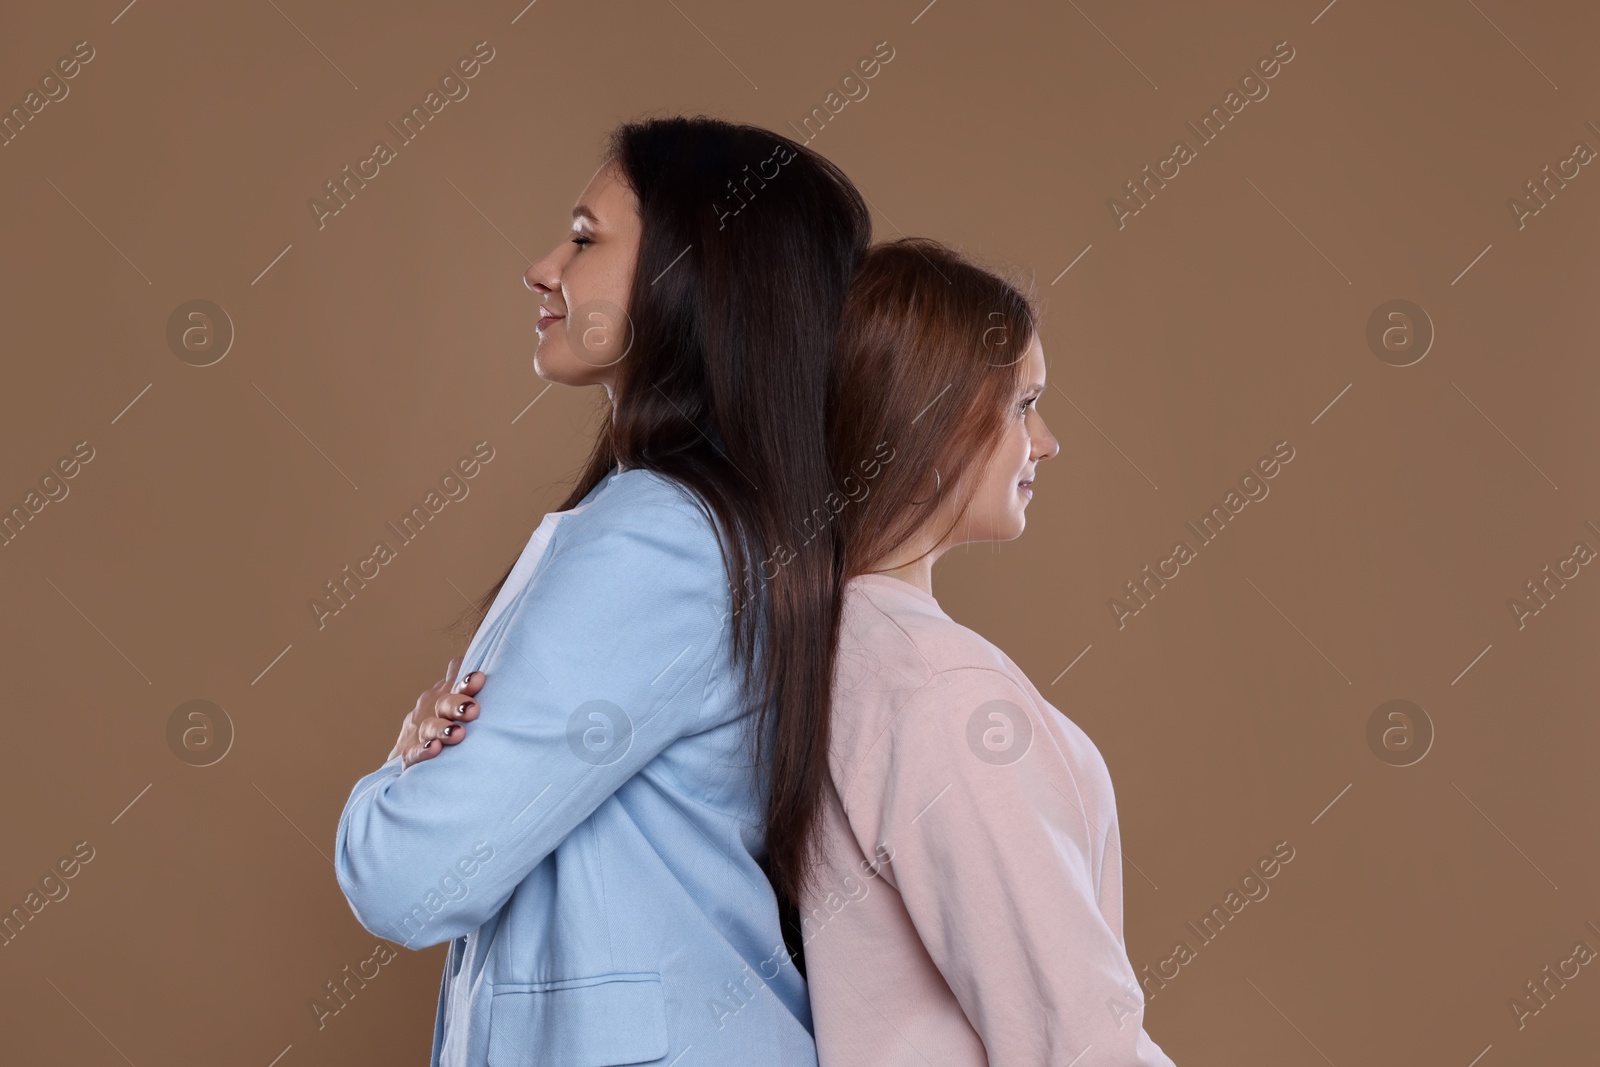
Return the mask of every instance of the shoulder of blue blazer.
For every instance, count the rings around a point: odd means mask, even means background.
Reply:
[[[675,561],[691,565],[706,578],[700,595],[708,599],[719,618],[727,616],[731,602],[731,590],[726,572],[725,551],[718,533],[719,524],[709,506],[688,486],[654,470],[635,468],[614,472],[581,509],[562,518],[527,586],[536,586],[541,575],[576,544],[597,537],[607,537],[623,545],[643,539],[655,544],[670,542],[676,552]],[[507,614],[513,616],[519,605],[514,604]],[[618,559],[619,568],[629,561]]]
[[[691,522],[675,524],[675,529],[684,536],[716,537],[716,528],[709,508],[694,490],[673,478],[649,469],[633,468],[610,473],[606,483],[590,496],[581,510],[564,517],[557,529],[555,537],[570,537],[576,532],[612,522],[649,521],[652,515],[638,510],[659,507],[669,508]]]

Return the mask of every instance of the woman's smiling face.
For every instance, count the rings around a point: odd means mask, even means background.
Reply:
[[[992,540],[1003,541],[1019,538],[1025,526],[1025,510],[1033,495],[1032,481],[1039,461],[1057,455],[1060,447],[1035,405],[1045,386],[1046,365],[1040,340],[1036,333],[1024,356],[1020,389],[1008,409],[1006,421],[992,447],[964,516],[952,534],[964,541]]]
[[[632,337],[627,312],[642,233],[637,197],[614,162],[607,162],[598,169],[574,206],[570,235],[528,268],[523,279],[528,288],[544,296],[537,327],[538,339],[533,366],[541,378],[567,385],[612,384],[616,366],[626,354]]]

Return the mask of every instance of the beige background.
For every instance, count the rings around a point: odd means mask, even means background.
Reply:
[[[1052,387],[1040,405],[1064,447],[1042,470],[1025,537],[952,555],[935,586],[948,612],[998,642],[1101,747],[1116,783],[1126,855],[1127,946],[1135,967],[1152,966],[1280,840],[1296,858],[1148,1004],[1146,1027],[1179,1064],[1543,1064],[1587,1062],[1600,1036],[1600,974],[1589,964],[1520,1028],[1508,1002],[1583,942],[1600,952],[1593,695],[1600,578],[1588,565],[1520,629],[1508,602],[1582,540],[1600,550],[1593,402],[1600,177],[1590,163],[1521,228],[1507,203],[1582,142],[1600,150],[1599,10],[1577,2],[1109,4],[655,2],[406,4],[112,2],[18,8],[0,34],[0,103],[10,109],[82,39],[96,55],[0,154],[5,365],[0,417],[0,507],[18,505],[80,440],[95,456],[0,554],[10,711],[0,907],[14,908],[83,840],[95,856],[0,954],[2,1059],[35,1065],[425,1063],[444,948],[402,953],[320,1030],[308,1002],[377,944],[348,911],[329,864],[337,818],[354,780],[382,762],[402,716],[463,644],[438,629],[496,577],[567,483],[594,428],[597,393],[550,388],[531,369],[535,305],[520,272],[555,241],[613,123],[649,112],[703,111],[786,130],[884,40],[895,56],[811,143],[850,173],[874,205],[878,235],[929,234],[1037,278]],[[496,455],[418,539],[319,631],[307,604],[482,439]],[[1108,605],[1281,440],[1296,450],[1271,487],[1121,630]],[[482,40],[495,50],[469,88],[320,231],[307,205]],[[1421,305],[1437,335],[1419,363],[1392,367],[1367,346],[1368,317],[1394,298]],[[166,343],[168,317],[195,298],[225,308],[236,337],[219,363],[192,367]],[[1367,743],[1368,718],[1392,698],[1420,704],[1435,735],[1421,762],[1393,767]],[[191,699],[219,704],[236,734],[221,760],[191,767],[168,742],[168,720]],[[1295,56],[1208,146],[1187,130],[1283,40]],[[1198,157],[1119,230],[1107,202],[1182,137]]]

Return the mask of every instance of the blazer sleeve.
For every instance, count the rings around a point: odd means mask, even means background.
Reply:
[[[480,667],[488,676],[477,696],[482,710],[462,741],[430,759],[404,768],[398,755],[356,783],[338,823],[335,856],[337,880],[357,918],[370,932],[418,949],[470,932],[502,908],[527,875],[623,784],[676,739],[697,731],[705,685],[724,635],[729,590],[715,529],[695,505],[619,495],[598,498],[579,528],[553,543]]]
[[[854,826],[874,828],[890,853],[887,869],[922,942],[983,1043],[992,1067],[1067,1063],[1091,1049],[1082,1063],[1171,1067],[1172,1062],[1142,1028],[1143,998],[1119,930],[1106,917],[1098,903],[1099,860],[1121,863],[1120,854],[1104,855],[1104,835],[1090,825],[1089,812],[1115,811],[1107,777],[1053,731],[1032,699],[1009,676],[992,668],[964,668],[943,671],[909,698],[853,779],[845,804]]]

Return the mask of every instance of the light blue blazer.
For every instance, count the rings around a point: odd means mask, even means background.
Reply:
[[[712,522],[683,485],[649,470],[609,472],[574,510],[547,515],[468,649],[460,672],[485,671],[480,713],[460,743],[406,769],[398,756],[357,782],[338,824],[335,864],[339,884],[364,928],[414,950],[451,941],[438,1001],[431,1067],[599,1067],[636,1063],[690,1067],[816,1067],[806,987],[784,948],[774,894],[756,859],[764,853],[764,787],[751,779],[746,732],[752,703],[742,698],[732,655],[729,584]]]

